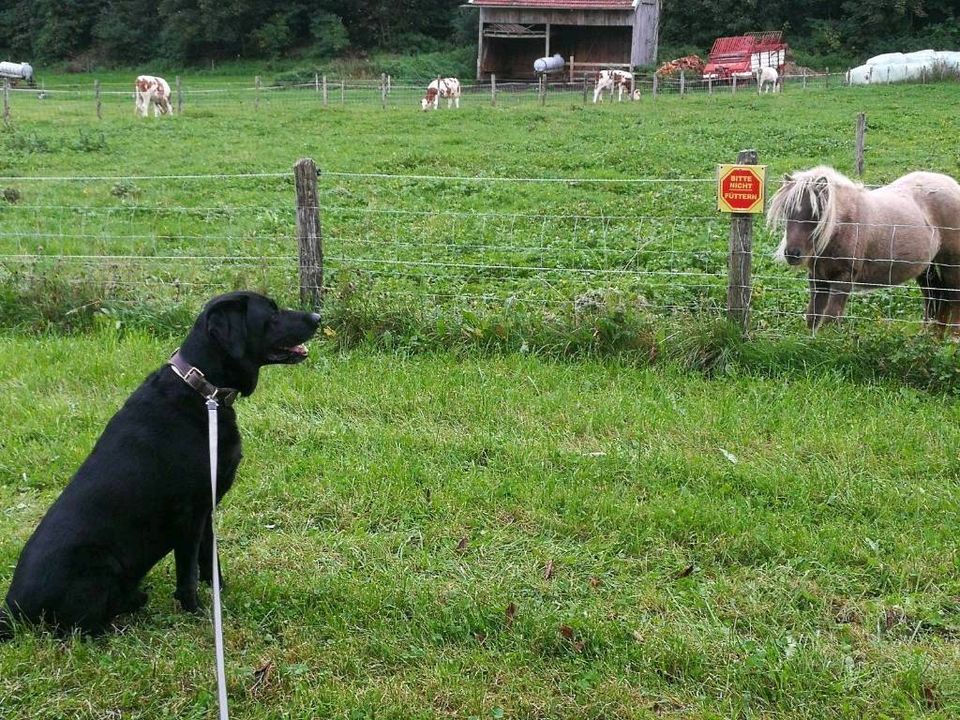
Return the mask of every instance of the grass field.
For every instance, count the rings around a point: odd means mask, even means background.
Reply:
[[[194,96],[178,118],[135,120],[130,97],[106,94],[100,122],[89,96],[13,97],[12,128],[0,131],[0,225],[0,441],[0,588],[5,589],[21,546],[126,395],[173,350],[204,297],[237,286],[261,289],[292,305],[297,300],[292,165],[301,156],[319,164],[329,283],[324,332],[305,366],[267,370],[256,396],[238,404],[246,457],[221,515],[227,660],[232,708],[237,718],[955,717],[960,711],[960,571],[955,540],[960,494],[960,366],[955,345],[932,342],[918,330],[919,304],[911,291],[855,299],[858,321],[811,339],[802,328],[804,281],[765,259],[774,239],[759,230],[755,329],[746,340],[721,324],[727,226],[713,211],[713,169],[747,147],[756,147],[770,175],[823,162],[851,171],[855,113],[870,119],[866,182],[879,184],[917,167],[960,175],[958,84],[792,90],[779,97],[712,95],[585,108],[577,94],[549,97],[547,107],[464,99],[460,112],[419,113],[415,98],[382,111],[374,100],[321,109],[313,92],[265,91],[257,111],[250,94]],[[91,641],[24,634],[0,647],[0,718],[208,718],[216,715],[210,622],[176,612],[169,558],[148,576],[152,602],[111,636]],[[354,177],[337,173],[506,178],[656,179],[685,182],[525,182]],[[270,177],[132,178],[265,172]],[[32,182],[31,176],[109,177],[102,179]],[[103,75],[105,89],[120,89],[129,79]],[[47,78],[49,89],[76,78]]]
[[[958,413],[954,402],[895,387],[854,384],[817,374],[771,379],[742,376],[719,382],[673,372],[639,371],[608,362],[556,363],[530,358],[401,357],[360,351],[343,355],[322,353],[301,368],[268,370],[257,395],[239,405],[247,456],[222,514],[228,673],[236,717],[807,717],[954,716],[960,709],[960,601],[956,548]],[[24,539],[124,397],[170,348],[169,341],[103,332],[42,342],[13,336],[0,340],[0,409],[8,425],[0,450],[0,565],[6,578]],[[122,634],[94,641],[25,637],[0,647],[0,698],[5,718],[211,717],[214,687],[209,623],[175,613],[170,560],[150,574],[152,601],[145,611],[124,621]],[[269,662],[273,670],[259,686],[253,673]]]

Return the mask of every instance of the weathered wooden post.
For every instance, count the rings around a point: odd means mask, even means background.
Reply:
[[[731,93],[736,95],[737,87],[737,79],[736,75],[732,75]]]
[[[340,85],[340,97],[341,105],[345,105],[345,80],[342,79]]]
[[[178,115],[182,114],[183,100],[181,77],[178,74],[175,79],[176,88],[177,96],[177,113]]]
[[[630,86],[630,96],[629,100],[632,101],[634,100],[635,90],[635,77],[631,67]]]
[[[658,93],[658,89],[659,77],[655,72],[653,77],[652,92],[652,97],[655,101]]]
[[[389,95],[391,93],[392,89],[392,76],[389,74],[387,74],[386,79],[387,94]]]
[[[802,87],[805,91],[806,90],[807,84],[807,68],[805,67],[803,68],[802,83]]]
[[[685,94],[685,74],[683,70],[681,70],[680,75],[680,93],[681,99]]]
[[[713,94],[713,82],[712,78],[708,78],[708,94],[711,95]]]
[[[864,172],[865,158],[864,159],[865,145],[865,136],[867,128],[865,113],[861,112],[857,114],[856,135],[855,170],[858,177],[862,177]]]
[[[387,77],[385,73],[381,73],[380,86],[381,97],[381,101],[382,109],[386,109],[387,89],[387,84],[386,77]]]
[[[539,77],[539,98],[539,103],[542,107],[545,103],[546,87],[546,74],[541,73]]]
[[[570,60],[570,72],[569,76],[570,80],[570,84],[573,85],[575,81],[574,76],[575,55],[571,53]]]
[[[731,225],[729,245],[728,272],[727,317],[735,322],[746,332],[749,326],[752,289],[752,258],[753,214],[734,212],[731,216]],[[757,150],[743,150],[738,154],[737,165],[756,165],[758,161]]]
[[[588,100],[588,79],[585,74],[583,81],[583,104],[586,105]]]
[[[255,78],[255,109],[259,111],[260,100],[261,78],[258,74]]]
[[[315,73],[315,93],[318,94],[320,93],[319,78],[319,73]]]
[[[328,91],[327,76],[324,74],[322,77],[322,104],[324,108],[328,107]]]
[[[300,304],[316,311],[320,309],[323,297],[323,248],[317,187],[318,179],[318,171],[314,161],[309,158],[302,158],[294,165],[297,214],[296,220],[299,255]]]
[[[10,104],[9,99],[10,85],[10,81],[8,78],[4,78],[3,85],[3,118],[5,126],[8,126],[10,122]]]
[[[98,119],[102,119],[101,85],[99,79],[95,79],[94,86],[95,97],[96,113]]]
[[[830,70],[828,66],[824,69],[826,70],[825,81],[825,87],[829,89],[830,81]]]
[[[491,105],[496,108],[497,101],[496,74],[491,72]]]

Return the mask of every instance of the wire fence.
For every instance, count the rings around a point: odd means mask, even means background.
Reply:
[[[347,79],[317,74],[311,77],[265,84],[259,80],[222,82],[188,79],[178,84],[171,82],[172,105],[175,111],[191,113],[224,107],[247,106],[259,111],[276,112],[294,108],[303,109],[367,106],[388,109],[418,109],[431,78],[398,80],[387,75],[369,80]],[[134,114],[134,92],[132,83],[100,82],[10,88],[4,95],[5,117],[13,119],[38,101],[77,113],[116,116]],[[558,75],[547,76],[543,81],[510,81],[462,82],[460,102],[462,106],[500,106],[504,107],[558,104],[593,104],[595,83],[593,75]],[[653,100],[660,96],[709,95],[757,93],[757,83],[752,79],[706,80],[698,76],[675,75],[661,78],[652,73],[636,73],[633,86],[640,100]],[[846,74],[826,72],[784,76],[780,90],[786,92],[839,88],[846,86]],[[600,99],[607,102],[617,98],[606,91]],[[630,93],[624,93],[624,101],[630,101]],[[448,105],[444,98],[439,107]]]
[[[686,207],[710,207],[716,179],[465,177],[326,172],[319,179],[319,207],[324,253],[324,289],[327,304],[360,299],[372,314],[408,307],[435,314],[531,309],[546,315],[622,308],[668,318],[678,314],[720,318],[726,312],[730,226],[728,217],[709,211],[680,216],[662,212],[648,198],[666,191],[687,198]],[[25,199],[0,207],[0,286],[8,293],[31,298],[52,282],[84,290],[76,295],[99,304],[192,298],[240,287],[253,287],[290,300],[300,283],[293,178],[290,172],[248,174],[20,179]],[[809,295],[806,277],[773,261],[771,255],[779,240],[758,224],[753,252],[752,323],[758,329],[802,328]],[[847,307],[848,319],[914,325],[922,323],[922,300],[916,284],[868,282]],[[506,194],[527,211],[497,211]],[[896,237],[897,225],[883,228]]]

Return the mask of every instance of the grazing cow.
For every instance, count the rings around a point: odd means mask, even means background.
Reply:
[[[421,108],[425,111],[431,108],[438,109],[440,98],[446,98],[448,102],[447,107],[450,108],[454,106],[459,108],[459,102],[461,94],[461,87],[458,78],[449,77],[431,81],[427,88],[425,96],[421,101]]]
[[[631,96],[631,86],[633,83],[633,74],[629,72],[620,70],[603,70],[598,72],[596,82],[593,100],[593,103],[602,102],[603,94],[605,90],[610,89],[611,99],[615,89],[618,94],[618,102],[622,102],[625,91],[629,99]],[[639,91],[633,91],[632,99],[639,99]]]
[[[779,91],[780,85],[780,79],[777,70],[772,67],[757,67],[754,71],[758,86],[758,94],[763,93],[765,85],[768,94],[772,88],[775,93]]]
[[[172,114],[170,85],[162,78],[146,75],[141,75],[136,78],[135,89],[136,111],[138,116],[147,117],[150,106],[153,105],[155,118],[162,114]]]

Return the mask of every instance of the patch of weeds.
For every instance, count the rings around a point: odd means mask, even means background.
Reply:
[[[0,194],[4,201],[10,204],[17,204],[22,198],[22,194],[19,189],[12,187],[6,187],[0,190]]]
[[[55,152],[58,148],[49,139],[33,133],[23,133],[14,131],[7,134],[5,141],[5,146],[9,152],[23,154],[43,154]]]
[[[117,198],[124,200],[129,199],[135,200],[139,198],[142,190],[131,180],[120,180],[111,187],[110,194]]]
[[[80,152],[100,152],[108,150],[108,145],[105,136],[103,132],[86,132],[80,128],[78,137],[69,143],[70,149]]]

